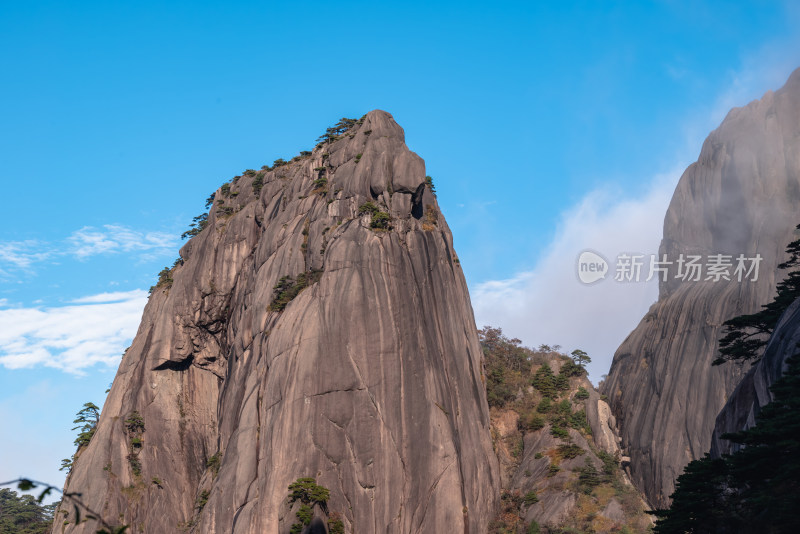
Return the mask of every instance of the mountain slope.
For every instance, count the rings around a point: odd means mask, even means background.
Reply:
[[[627,459],[620,456],[615,422],[606,403],[585,376],[585,370],[567,356],[548,346],[533,350],[519,346],[519,340],[505,338],[499,329],[487,327],[479,332],[486,360],[487,376],[487,395],[489,399],[493,442],[501,467],[501,507],[489,530],[493,534],[547,531],[607,533],[625,531],[633,533],[648,533],[652,522],[645,512],[647,506],[631,483],[622,465]]]
[[[489,416],[482,382],[481,356],[466,284],[452,245],[452,237],[425,177],[424,161],[406,148],[403,131],[387,112],[373,111],[358,121],[343,121],[311,152],[237,178],[217,191],[208,218],[181,251],[181,261],[163,274],[145,310],[138,333],[122,361],[91,443],[77,457],[65,490],[82,492],[87,504],[139,532],[289,533],[297,508],[287,504],[288,485],[303,476],[330,490],[326,511],[341,518],[347,532],[483,532],[495,507],[500,484],[490,439]],[[56,531],[92,532],[91,526],[68,523]]]

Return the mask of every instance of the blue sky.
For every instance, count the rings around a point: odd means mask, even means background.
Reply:
[[[119,357],[135,331],[145,292],[161,268],[176,259],[181,235],[213,190],[236,174],[312,147],[317,136],[342,116],[357,117],[376,107],[391,112],[406,131],[408,145],[425,159],[469,283],[479,325],[493,323],[530,344],[554,343],[595,353],[593,380],[606,371],[614,348],[656,296],[652,287],[606,288],[606,292],[563,293],[561,283],[580,247],[650,249],[657,246],[666,203],[682,170],[697,157],[702,141],[730,109],[781,85],[800,61],[800,12],[789,3],[769,2],[523,2],[477,3],[265,2],[33,2],[0,5],[0,110],[0,181],[7,196],[0,236],[0,418],[14,432],[0,446],[0,479],[24,475],[61,482],[57,467],[72,451],[71,419],[84,401],[101,403]],[[609,319],[601,325],[575,313],[578,306]]]

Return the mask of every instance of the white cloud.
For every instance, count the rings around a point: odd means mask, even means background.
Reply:
[[[0,242],[0,279],[12,279],[14,271],[32,271],[34,264],[49,260],[55,262],[60,258],[71,257],[80,260],[85,260],[93,256],[105,254],[136,253],[140,259],[149,260],[161,256],[174,255],[181,244],[176,236],[165,232],[151,231],[139,231],[120,225],[109,224],[99,228],[87,226],[75,231],[61,242],[46,242],[34,240]]]
[[[9,369],[28,368],[42,365],[59,369],[76,374],[82,374],[84,369],[99,364],[114,366],[118,363],[123,350],[136,333],[143,309],[147,301],[147,291],[135,290],[127,292],[106,293],[77,299],[71,305],[46,308],[22,308],[0,309],[0,324],[4,325],[0,333],[0,364]]]
[[[71,245],[69,252],[79,259],[84,259],[90,256],[101,254],[125,252],[138,252],[147,251],[158,254],[165,253],[173,253],[178,245],[177,237],[171,234],[160,232],[142,232],[118,225],[104,225],[102,229],[87,226],[73,233],[67,240]]]
[[[34,263],[44,260],[50,255],[50,251],[43,249],[43,244],[35,240],[20,241],[0,242],[0,263],[5,263],[20,269],[27,269]]]
[[[71,303],[76,304],[92,304],[116,302],[129,300],[133,294],[138,294],[139,290],[131,292],[124,292],[120,291],[116,292],[106,292],[99,294],[80,298],[72,300]]]
[[[620,283],[613,280],[615,258],[621,253],[656,254],[662,234],[663,218],[679,176],[678,170],[654,177],[650,190],[638,197],[624,197],[616,191],[598,190],[589,194],[576,206],[562,214],[558,230],[546,252],[531,271],[519,273],[511,279],[490,281],[476,285],[471,293],[478,327],[488,324],[502,327],[508,336],[520,338],[526,345],[559,344],[569,351],[581,347],[594,359],[589,366],[591,377],[596,382],[607,371],[616,348],[638,323],[651,304],[656,301],[658,288],[656,282]],[[576,262],[579,252],[589,248],[601,253],[609,261],[611,273],[604,280],[589,286],[580,283],[576,275]],[[649,274],[644,270],[642,280]]]

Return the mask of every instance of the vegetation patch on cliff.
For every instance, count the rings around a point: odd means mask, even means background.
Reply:
[[[591,359],[585,352],[577,350],[568,355],[562,353],[559,346],[542,345],[537,349],[524,348],[519,339],[508,339],[499,328],[484,327],[479,333],[487,376],[486,385],[492,421],[493,440],[505,481],[501,497],[501,509],[490,526],[490,534],[609,532],[643,533],[648,531],[651,522],[645,513],[643,504],[634,488],[627,483],[617,457],[598,449],[593,443],[586,408],[592,386],[585,377],[585,364]],[[570,503],[567,514],[556,524],[552,523],[553,510],[566,500]],[[526,443],[538,444],[534,450],[526,450]],[[545,517],[540,523],[535,519]]]
[[[181,236],[182,239],[190,238],[200,234],[208,225],[208,213],[203,213],[193,218],[193,221],[190,225],[190,229],[184,232]],[[213,203],[214,196],[212,193],[211,202]]]
[[[124,422],[124,427],[129,439],[129,453],[127,457],[131,470],[135,477],[141,477],[142,471],[142,465],[139,456],[144,443],[142,437],[145,430],[144,419],[138,411],[134,410],[128,416]]]
[[[283,276],[274,287],[275,296],[269,306],[270,311],[280,312],[304,289],[312,285],[320,280],[323,271],[319,270],[310,270],[299,274],[296,279],[290,276]]]
[[[370,214],[371,218],[370,227],[375,230],[389,230],[391,227],[391,218],[388,212],[382,211],[374,202],[368,201],[361,205],[358,211],[359,215]]]
[[[333,142],[341,138],[346,133],[352,129],[353,127],[362,122],[364,117],[360,119],[343,118],[333,126],[326,129],[325,133],[318,138],[316,148],[320,148],[325,145]]]
[[[317,484],[315,479],[310,477],[299,478],[288,486],[289,493],[288,502],[290,506],[298,502],[301,504],[295,514],[297,521],[290,527],[290,534],[300,534],[311,522],[314,516],[314,507],[319,506],[323,512],[327,513],[327,502],[330,497],[330,491],[326,488]]]
[[[217,452],[206,461],[206,467],[211,471],[214,478],[218,475],[221,464],[221,460],[222,456],[220,452]]]

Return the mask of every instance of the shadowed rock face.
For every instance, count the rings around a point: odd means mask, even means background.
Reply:
[[[219,189],[205,230],[182,247],[183,264],[174,268],[171,288],[157,288],[146,307],[138,333],[122,361],[92,441],[77,459],[65,489],[83,492],[85,502],[108,518],[133,526],[132,532],[287,533],[295,518],[287,503],[287,486],[300,477],[312,477],[331,491],[327,509],[340,515],[348,532],[484,532],[499,492],[498,462],[492,451],[478,340],[465,280],[452,246],[452,236],[425,181],[424,161],[406,147],[403,131],[387,112],[372,111],[342,137],[289,164],[261,174],[263,189],[255,195],[252,176],[243,176],[230,186],[230,195]],[[269,310],[279,278],[321,271],[281,312]],[[390,231],[371,229],[369,215],[358,215],[359,207],[369,199],[392,215]],[[144,419],[141,448],[134,447],[124,422],[134,410]],[[68,525],[64,532],[93,532],[92,525]],[[311,183],[324,176],[328,184]],[[140,476],[132,466],[141,463]]]
[[[783,375],[787,367],[786,360],[799,352],[800,342],[800,300],[796,300],[783,314],[765,350],[764,355],[749,371],[734,391],[717,417],[715,427],[712,435],[711,452],[712,457],[719,457],[723,454],[731,454],[741,449],[743,446],[720,438],[723,434],[737,432],[751,428],[756,425],[756,418],[762,407],[771,402],[775,398],[769,388]]]
[[[686,170],[680,180],[666,215],[660,253],[673,262],[682,254],[710,255],[719,253],[732,255],[763,256],[757,283],[724,282],[689,282],[674,278],[660,284],[659,299],[616,352],[609,376],[602,388],[620,425],[623,444],[630,456],[633,479],[656,507],[666,506],[676,478],[688,462],[703,456],[709,449],[715,418],[746,370],[734,364],[713,367],[724,320],[757,310],[773,296],[785,245],[794,238],[793,231],[800,218],[800,71],[796,71],[780,91],[766,93],[762,99],[731,111],[721,125],[705,141],[699,159]]]

